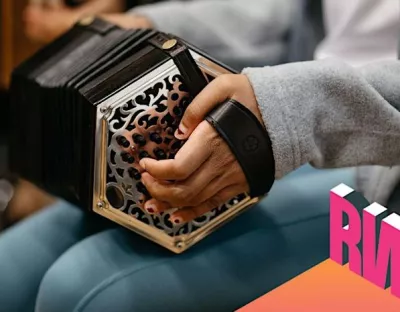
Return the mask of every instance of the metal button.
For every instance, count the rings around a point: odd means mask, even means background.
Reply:
[[[153,151],[153,152],[157,158],[158,159],[160,160],[168,158],[167,157],[167,156],[164,151],[165,150],[163,150],[160,148],[155,148]]]
[[[179,117],[182,115],[182,109],[180,107],[176,106],[173,108],[173,110],[174,114]]]
[[[163,43],[162,48],[162,49],[167,50],[171,49],[172,48],[177,44],[177,40],[175,39],[171,39]]]
[[[148,153],[149,152],[143,151],[142,150],[139,154],[139,159],[141,159],[146,158],[150,156]]]
[[[141,176],[140,172],[137,169],[133,168],[129,168],[128,171],[129,176],[133,179],[140,180]]]
[[[124,153],[121,153],[121,156],[122,160],[131,164],[134,163],[134,157],[130,154],[126,152],[122,152]]]
[[[130,142],[123,136],[118,136],[116,139],[117,143],[122,146],[126,148],[128,148],[130,146]]]
[[[150,135],[150,139],[153,143],[154,142],[158,144],[161,144],[162,142],[162,137],[157,133],[151,133]]]
[[[180,148],[183,144],[183,141],[176,141],[171,145],[171,149],[174,150],[176,150]]]
[[[133,141],[140,146],[144,146],[146,144],[146,140],[143,135],[138,134],[134,134],[133,137]]]
[[[138,182],[136,185],[136,187],[137,191],[147,196],[149,196],[148,190],[146,188],[142,182]]]

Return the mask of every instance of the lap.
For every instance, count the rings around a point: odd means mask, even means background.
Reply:
[[[44,275],[51,265],[69,248],[81,240],[103,228],[103,224],[97,226],[89,216],[79,209],[63,201],[59,201],[8,229],[0,234],[0,306],[2,311],[28,311],[27,307],[33,307],[35,302],[40,283]]]
[[[6,311],[22,311],[27,306],[33,306],[41,279],[48,269],[66,249],[85,237],[84,228],[83,224],[84,220],[83,214],[78,210],[70,207],[67,203],[59,202],[57,205],[51,206],[44,211],[16,225],[0,234],[0,306]],[[17,294],[18,300],[15,297]]]
[[[329,189],[342,182],[351,184],[353,170],[333,170],[304,176],[300,175],[278,182],[270,194],[263,202],[225,226],[196,246],[181,255],[174,255],[158,246],[138,236],[123,229],[108,230],[90,237],[71,248],[50,268],[42,282],[37,302],[37,308],[41,311],[165,311],[167,306],[175,311],[231,311],[276,287],[326,258],[328,254],[329,230]]]

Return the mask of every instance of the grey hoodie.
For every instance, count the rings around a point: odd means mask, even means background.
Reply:
[[[376,201],[385,205],[396,187],[400,176],[400,167],[390,167],[400,164],[400,145],[396,145],[400,134],[400,91],[397,91],[400,84],[400,63],[395,61],[375,64],[355,69],[340,62],[331,60],[300,63],[261,68],[248,68],[244,70],[253,87],[272,141],[277,170],[276,177],[280,178],[307,162],[319,168],[373,165],[380,165],[389,167],[364,167],[358,170],[357,185],[370,202]],[[296,22],[301,17],[299,13],[307,1],[279,0],[199,0],[191,2],[172,1],[137,8],[131,12],[145,15],[151,19],[156,28],[173,33],[197,45],[216,57],[230,64],[252,66],[274,64],[288,60],[285,52],[289,46],[285,36],[293,25],[300,27]]]
[[[388,166],[388,168],[367,168],[359,171],[358,182],[359,188],[370,202],[376,201],[385,205],[397,184],[400,174],[398,167],[389,168],[400,164],[400,61],[385,61],[358,68],[354,68],[339,61],[331,60],[323,60],[260,68],[248,68],[243,71],[249,78],[254,89],[267,129],[272,141],[276,165],[276,177],[280,178],[304,164],[309,163],[318,168],[327,168],[374,165]]]
[[[143,15],[150,19],[155,28],[179,36],[204,50],[214,57],[237,69],[241,69],[245,66],[260,66],[280,64],[288,60],[288,33],[292,26],[294,18],[300,17],[301,13],[300,9],[302,0],[197,0],[195,1],[168,1],[137,7],[129,13]]]

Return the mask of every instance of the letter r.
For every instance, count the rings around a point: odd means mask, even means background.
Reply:
[[[330,195],[330,258],[334,261],[341,265],[345,264],[346,260],[344,256],[344,249],[346,244],[348,248],[349,262],[350,270],[360,275],[362,274],[362,259],[360,249],[362,230],[362,226],[360,214],[358,210],[346,197],[355,191],[353,189],[344,184],[340,184],[331,190]],[[344,226],[344,214],[347,214],[348,224]]]

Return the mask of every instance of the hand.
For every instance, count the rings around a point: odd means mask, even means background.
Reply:
[[[42,43],[49,43],[72,27],[77,22],[82,18],[91,14],[96,15],[96,14],[101,18],[122,28],[151,28],[152,24],[146,17],[128,14],[119,13],[109,14],[99,14],[105,11],[114,11],[118,9],[118,6],[112,7],[94,7],[89,6],[90,3],[81,7],[71,9],[64,5],[59,3],[52,6],[46,6],[30,5],[26,7],[23,18],[25,25],[25,32],[28,38],[34,41]],[[95,4],[95,0],[92,4]]]
[[[30,5],[25,8],[23,16],[25,31],[26,36],[33,41],[43,43],[49,43],[69,29],[75,23],[81,18],[80,12],[76,10],[70,9],[63,5],[60,4],[56,6],[46,7],[35,5]]]
[[[144,16],[135,15],[131,14],[103,14],[105,15],[100,15],[99,17],[113,24],[117,25],[122,28],[131,29],[144,29],[153,28],[153,26],[150,20]]]
[[[253,90],[245,75],[221,75],[210,83],[192,102],[188,107],[181,121],[179,128],[175,134],[178,139],[188,140],[176,155],[175,159],[158,161],[153,159],[147,158],[141,160],[140,165],[146,170],[142,175],[142,180],[153,198],[145,203],[145,209],[150,213],[162,212],[171,208],[179,208],[171,216],[171,222],[178,224],[188,222],[221,205],[236,195],[250,191],[245,175],[229,147],[212,126],[204,119],[209,111],[222,102],[230,98],[238,101],[250,109],[262,123],[262,119]]]

